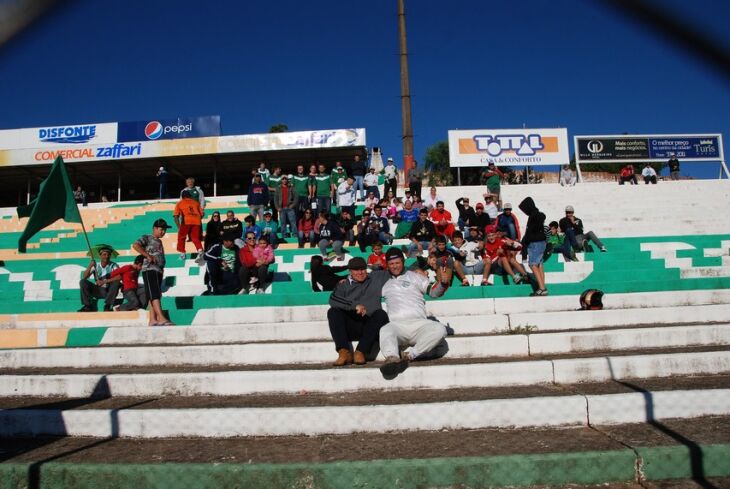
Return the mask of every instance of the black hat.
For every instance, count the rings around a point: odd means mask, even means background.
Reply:
[[[153,227],[155,227],[167,229],[171,228],[173,226],[168,225],[166,221],[164,219],[160,218],[161,219],[157,219],[153,224]]]
[[[221,240],[224,241],[235,241],[236,237],[234,233],[232,232],[226,232],[222,235]]]
[[[401,260],[405,261],[405,258],[403,253],[400,249],[395,247],[390,247],[385,254],[386,261],[390,261],[392,259],[401,259]]]
[[[363,270],[367,268],[367,264],[363,258],[359,257],[354,257],[349,260],[348,265],[348,269],[353,270]]]

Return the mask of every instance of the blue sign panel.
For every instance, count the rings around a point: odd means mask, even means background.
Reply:
[[[202,117],[185,118],[181,117],[176,119],[162,120],[154,120],[118,123],[118,129],[117,142],[143,141],[154,140],[220,136],[220,116],[206,116]]]
[[[700,137],[661,137],[649,139],[649,154],[652,159],[668,159],[671,153],[675,153],[678,159],[698,159],[709,160],[721,158],[719,137],[715,136],[704,136]]]

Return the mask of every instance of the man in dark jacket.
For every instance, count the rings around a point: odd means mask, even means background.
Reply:
[[[527,249],[528,263],[534,274],[537,285],[537,289],[530,295],[535,296],[547,296],[548,292],[545,286],[545,280],[543,258],[546,246],[546,238],[544,226],[546,217],[544,213],[540,212],[531,197],[527,197],[519,204],[519,208],[528,216],[527,226],[522,241],[523,249]]]
[[[231,235],[239,248],[243,245],[243,241],[241,239],[243,235],[243,225],[241,221],[237,218],[232,210],[228,210],[226,214],[226,219],[221,222],[220,230],[222,235],[225,234]]]
[[[257,172],[254,176],[252,184],[250,185],[247,197],[247,203],[250,209],[250,213],[256,217],[257,221],[263,221],[263,214],[265,209],[269,202],[269,189],[268,185],[262,182],[262,175]]]
[[[428,219],[428,210],[424,208],[419,210],[419,217],[418,221],[414,222],[408,235],[411,242],[408,246],[408,256],[413,256],[420,255],[425,249],[428,250],[436,236],[436,230],[434,224]]]
[[[322,211],[320,214],[320,225],[317,234],[319,237],[319,247],[321,255],[325,256],[327,252],[327,248],[331,246],[339,262],[344,260],[344,253],[342,249],[344,237],[340,228],[334,220],[333,220],[328,212]]]
[[[504,236],[514,241],[518,241],[521,239],[521,235],[518,218],[512,213],[512,205],[506,202],[503,207],[503,212],[499,214],[496,220],[497,228]]]
[[[463,232],[465,227],[469,227],[473,225],[476,218],[474,209],[470,206],[468,198],[462,197],[455,202],[457,207],[459,214],[457,222],[459,229]]]
[[[599,248],[602,252],[608,251],[599,238],[592,231],[584,232],[582,220],[574,215],[574,206],[568,205],[565,209],[566,216],[559,221],[559,227],[572,247],[576,251],[586,251],[589,241],[593,241]]]
[[[354,178],[355,182],[355,187],[356,191],[359,191],[359,196],[358,200],[362,202],[365,198],[364,177],[367,172],[367,163],[361,160],[360,155],[355,155],[354,160],[351,165],[351,169],[350,174]]]
[[[240,262],[239,259],[239,249],[234,242],[233,235],[225,234],[222,239],[222,244],[214,244],[205,254],[206,265],[209,278],[208,291],[214,295],[225,295],[236,294],[241,288],[239,277]]]
[[[470,227],[475,226],[479,229],[480,234],[484,234],[486,226],[490,225],[492,220],[488,213],[485,212],[484,203],[478,202],[475,207],[475,215],[474,224],[470,224]]]
[[[342,366],[352,363],[363,366],[368,359],[373,360],[378,354],[377,346],[380,328],[389,322],[388,316],[382,309],[380,300],[382,288],[390,276],[388,271],[377,271],[368,275],[366,261],[360,257],[354,257],[348,263],[350,276],[339,282],[330,296],[328,315],[329,328],[339,356],[333,366]],[[353,340],[360,340],[353,354],[352,345]]]
[[[274,201],[274,205],[279,215],[279,229],[283,237],[297,236],[296,211],[299,205],[299,196],[295,189],[289,182],[287,176],[282,176],[275,192]],[[286,229],[288,224],[289,230]]]

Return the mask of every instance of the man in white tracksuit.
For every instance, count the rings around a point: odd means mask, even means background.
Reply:
[[[391,276],[381,290],[386,303],[390,322],[380,329],[380,349],[385,358],[385,363],[379,368],[385,378],[393,378],[407,368],[408,362],[433,350],[447,335],[446,326],[436,321],[427,318],[426,306],[424,297],[425,293],[434,298],[442,297],[451,282],[451,270],[438,268],[437,273],[437,281],[432,285],[425,270],[405,271],[404,263],[405,259],[402,251],[396,248],[390,248],[386,254],[387,266]],[[401,357],[400,346],[410,346],[409,350]]]

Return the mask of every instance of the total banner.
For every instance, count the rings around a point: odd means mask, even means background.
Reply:
[[[703,161],[723,161],[722,135],[718,134],[676,134],[674,135],[614,135],[574,136],[574,142],[578,163],[599,162],[611,163],[616,162],[634,162],[639,163],[654,160],[668,160],[673,152],[678,159],[688,161],[694,160]]]
[[[97,124],[60,125],[30,128],[0,130],[0,150],[13,150],[33,148],[51,148],[71,145],[108,144],[117,142],[117,123],[103,123]]]
[[[493,129],[471,130],[450,130],[448,134],[450,163],[450,167],[478,167],[493,163],[499,166],[526,166],[563,165],[569,163],[569,150],[567,129],[563,128],[555,129]]]

